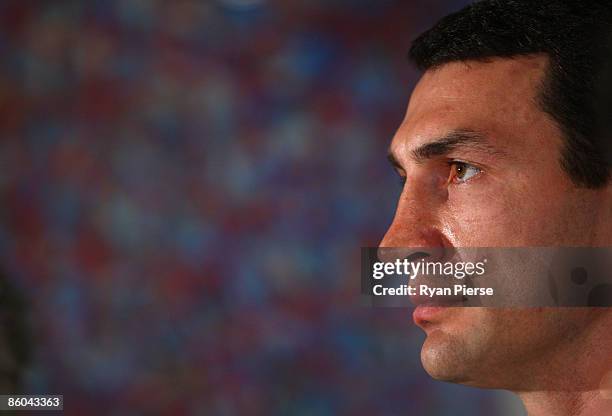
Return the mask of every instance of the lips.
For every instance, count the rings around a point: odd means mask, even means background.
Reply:
[[[426,329],[430,324],[435,323],[440,321],[442,313],[447,309],[447,307],[439,306],[434,306],[420,305],[415,308],[413,315],[413,320],[415,324],[422,329]]]
[[[413,313],[413,322],[419,327],[424,330],[442,322],[444,318],[445,312],[449,312],[449,308],[463,306],[465,302],[465,299],[443,299],[437,298],[439,299],[429,299],[431,302],[418,304]]]

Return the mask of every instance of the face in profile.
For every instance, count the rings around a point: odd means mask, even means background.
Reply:
[[[426,72],[412,95],[406,115],[390,146],[390,154],[398,173],[405,181],[394,219],[382,242],[381,247],[604,247],[612,244],[612,203],[609,187],[591,189],[577,186],[560,162],[564,139],[558,124],[540,108],[538,94],[549,62],[545,56],[530,56],[510,59],[498,58],[486,62],[464,61],[446,64]],[[587,354],[579,340],[606,311],[601,309],[544,309],[434,308],[418,307],[414,314],[415,322],[427,335],[420,356],[425,369],[433,378],[476,386],[519,390],[528,389],[542,383],[554,384],[555,368],[562,366],[561,358]],[[591,379],[577,377],[573,382],[576,389],[590,389]],[[592,372],[605,371],[598,362]]]

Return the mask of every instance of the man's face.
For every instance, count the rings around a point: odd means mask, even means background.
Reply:
[[[538,92],[545,75],[547,59],[541,56],[476,62],[449,63],[425,74],[414,91],[404,120],[392,142],[390,151],[399,174],[406,179],[394,220],[381,244],[382,247],[477,247],[606,246],[611,244],[610,209],[610,189],[589,190],[576,187],[559,163],[563,140],[559,127],[538,105]],[[427,334],[421,356],[425,369],[435,378],[480,386],[509,388],[525,379],[529,366],[544,365],[542,357],[569,339],[575,338],[588,324],[596,312],[588,310],[510,310],[475,308],[443,308],[414,319]]]

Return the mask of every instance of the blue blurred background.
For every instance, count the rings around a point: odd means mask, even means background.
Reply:
[[[0,248],[3,269],[28,300],[33,356],[25,375],[26,392],[64,394],[66,414],[111,415],[443,415],[514,414],[503,395],[430,381],[420,366],[419,353],[423,336],[412,324],[409,310],[366,308],[359,304],[359,247],[377,245],[392,217],[400,186],[386,162],[386,148],[401,118],[418,75],[405,58],[411,39],[442,16],[468,3],[460,0],[200,0],[31,1],[7,0],[0,2],[0,180],[1,197]]]

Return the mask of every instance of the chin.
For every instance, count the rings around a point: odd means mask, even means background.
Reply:
[[[442,335],[437,335],[433,339],[428,337],[423,346],[421,352],[421,361],[424,369],[430,377],[438,381],[460,384],[472,387],[487,389],[496,389],[505,388],[503,383],[504,377],[499,377],[499,372],[485,364],[485,359],[481,356],[477,354],[471,354],[465,348],[461,348],[462,344],[450,339],[444,340]]]
[[[463,348],[462,343],[445,334],[440,331],[435,331],[428,335],[423,345],[421,352],[421,362],[426,372],[435,380],[462,384],[471,385],[476,385],[473,372],[478,367],[469,356],[465,354],[465,348]]]

